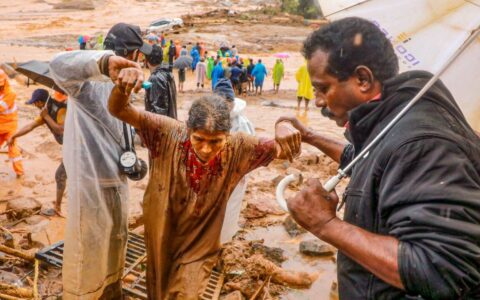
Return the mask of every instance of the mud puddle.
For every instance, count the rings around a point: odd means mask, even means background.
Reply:
[[[280,299],[302,300],[313,299],[318,300],[333,299],[330,295],[331,287],[336,277],[336,269],[335,256],[330,256],[315,258],[308,257],[299,253],[299,244],[303,241],[315,239],[315,236],[309,233],[304,234],[293,238],[289,236],[282,225],[275,225],[264,228],[260,228],[253,230],[246,235],[246,239],[250,241],[263,239],[266,247],[277,247],[284,250],[284,256],[289,258],[282,263],[282,268],[290,270],[301,271],[311,273],[318,273],[319,275],[309,290],[288,289],[286,294],[282,295]]]

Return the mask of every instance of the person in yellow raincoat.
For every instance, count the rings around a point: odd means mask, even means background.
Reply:
[[[300,110],[301,103],[303,98],[305,101],[305,111],[309,111],[308,110],[309,101],[314,97],[312,84],[309,76],[306,63],[305,63],[297,70],[296,75],[296,80],[298,84],[297,95],[297,110]]]
[[[11,88],[6,73],[0,69],[0,147],[16,132],[18,125],[18,118],[17,107],[15,102],[16,94]],[[24,172],[23,167],[21,153],[15,142],[8,145],[8,155],[13,164],[13,168],[17,176],[17,178],[23,176]]]
[[[279,90],[279,87],[281,82],[284,77],[284,67],[283,62],[281,59],[277,59],[273,69],[273,75],[274,89],[274,93],[277,94]]]

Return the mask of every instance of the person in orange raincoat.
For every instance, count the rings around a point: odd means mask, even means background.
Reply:
[[[179,40],[175,40],[175,46],[176,50],[175,59],[178,59],[180,57],[180,53],[182,48],[181,42]]]
[[[18,125],[18,120],[17,107],[15,102],[16,94],[11,88],[6,73],[0,69],[0,147],[16,132]],[[24,173],[21,154],[19,149],[15,143],[8,146],[8,155],[13,164],[13,168],[18,177],[21,177]]]

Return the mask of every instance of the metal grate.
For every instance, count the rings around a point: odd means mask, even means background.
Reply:
[[[124,274],[122,279],[126,279],[127,275],[132,283],[123,283],[123,290],[126,294],[135,298],[145,300],[147,299],[146,278],[145,279],[146,273],[144,265],[146,257],[146,251],[143,236],[138,235],[133,233],[129,233],[127,244],[126,260]],[[36,258],[55,267],[61,268],[63,263],[63,258],[64,242],[61,241],[46,247],[36,253]]]
[[[210,276],[206,287],[204,292],[203,293],[200,298],[202,300],[214,300],[219,299],[220,293],[223,285],[224,279],[224,274],[217,271],[213,270]]]

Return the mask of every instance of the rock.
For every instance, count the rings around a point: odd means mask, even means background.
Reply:
[[[219,299],[226,300],[243,300],[245,299],[241,292],[237,290],[237,291],[232,292],[221,298]]]
[[[13,235],[5,231],[2,231],[0,234],[1,239],[0,240],[4,246],[11,248],[15,248],[15,240]]]
[[[284,221],[283,223],[284,227],[287,232],[291,237],[295,237],[301,234],[306,233],[306,230],[296,223],[291,216],[288,216]]]
[[[282,215],[286,213],[280,208],[278,206],[274,200],[263,198],[254,198],[248,203],[246,208],[243,212],[243,216],[248,219],[260,218],[266,216],[267,214],[276,215]]]
[[[56,212],[54,208],[50,205],[43,205],[40,212],[42,215],[51,217],[56,215]]]
[[[27,198],[19,198],[8,201],[6,209],[7,213],[9,219],[14,220],[21,219],[30,216],[39,211],[41,207],[41,203],[33,198],[25,197]]]
[[[336,249],[332,246],[321,241],[317,239],[312,240],[302,241],[299,246],[299,251],[303,254],[310,256],[323,256],[332,255],[335,253]]]
[[[266,258],[272,261],[278,265],[279,266],[287,259],[284,255],[284,250],[280,248],[274,247],[270,247],[266,246],[261,243],[254,243],[253,242],[252,247],[253,254],[261,254]]]
[[[0,270],[0,282],[12,285],[16,285],[18,284],[22,285],[21,281],[19,276],[10,272],[4,271],[5,270]]]
[[[35,225],[40,224],[38,223],[45,221],[49,221],[46,218],[39,215],[34,215],[29,217],[24,221],[29,225]]]
[[[316,154],[308,154],[301,156],[299,159],[299,161],[306,165],[311,165],[318,164],[320,161],[320,157]]]

